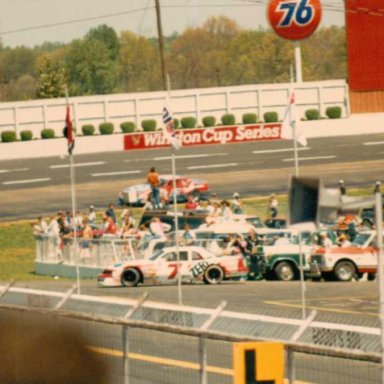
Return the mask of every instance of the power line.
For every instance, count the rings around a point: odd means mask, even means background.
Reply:
[[[27,27],[11,30],[0,32],[0,36],[42,29],[51,28],[64,25],[68,25],[90,21],[118,17],[125,15],[144,11],[144,15],[141,23],[139,29],[140,30],[142,26],[146,13],[150,9],[155,9],[155,6],[149,6],[147,2],[147,6],[145,7],[124,11],[92,17],[82,18],[40,25]],[[191,8],[217,8],[240,7],[249,7],[256,6],[254,7],[266,6],[269,1],[267,0],[237,0],[237,3],[217,4],[190,4],[186,3],[178,5],[174,4],[162,5],[162,8],[184,8],[182,9]],[[328,3],[323,3],[321,9],[327,11],[335,12],[358,13],[364,13],[373,16],[384,16],[384,13],[382,9],[377,10],[361,9],[359,8],[355,10],[345,10],[343,4],[338,4],[334,2],[330,2]],[[242,2],[248,4],[238,4]]]
[[[41,29],[50,28],[63,25],[67,25],[84,22],[89,21],[97,20],[107,18],[111,18],[120,16],[133,13],[144,11],[150,8],[154,8],[154,6],[150,7],[145,7],[116,13],[103,15],[92,17],[77,19],[60,22],[58,22],[42,25],[28,27],[1,32],[0,31],[0,35],[4,35],[23,32]]]

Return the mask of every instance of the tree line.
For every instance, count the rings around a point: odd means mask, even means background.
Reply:
[[[74,96],[155,91],[163,89],[158,42],[156,38],[146,38],[128,31],[122,31],[119,36],[110,26],[101,25],[92,29],[82,38],[74,40],[67,44],[48,42],[30,49],[23,46],[14,48],[4,47],[0,41],[0,101],[10,101],[60,97],[64,96],[66,83],[70,95]],[[290,67],[294,62],[294,43],[279,37],[270,29],[249,30],[240,28],[236,22],[224,16],[208,18],[201,26],[186,29],[181,33],[165,37],[165,62],[171,81],[172,89],[180,89],[251,84],[290,82]],[[346,46],[345,31],[343,27],[333,26],[319,29],[314,35],[301,43],[303,72],[303,81],[346,78]]]

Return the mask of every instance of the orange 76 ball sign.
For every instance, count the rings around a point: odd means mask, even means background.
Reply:
[[[300,40],[309,37],[316,29],[320,23],[322,11],[320,0],[271,0],[268,5],[267,14],[270,25],[279,36],[291,40]]]

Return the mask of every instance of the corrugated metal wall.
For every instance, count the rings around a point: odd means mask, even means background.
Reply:
[[[350,107],[351,113],[367,113],[380,112],[384,112],[384,90],[382,91],[363,91],[359,92],[355,91],[350,91]]]

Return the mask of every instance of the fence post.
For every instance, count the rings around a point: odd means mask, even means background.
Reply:
[[[60,301],[55,307],[54,310],[57,310],[61,308],[67,301],[77,288],[77,285],[73,285],[72,288],[67,291],[67,292]]]
[[[199,337],[199,349],[200,371],[200,384],[207,384],[207,374],[206,370],[207,364],[207,358],[205,338],[202,336]],[[227,301],[222,301],[220,304],[206,321],[200,328],[201,331],[207,330],[221,313],[227,305]]]
[[[129,384],[129,331],[129,327],[126,325],[122,325],[123,360],[123,366],[124,371],[123,373],[124,377],[123,384]],[[125,314],[124,319],[129,319],[142,305],[149,295],[146,291],[138,300],[136,304]]]
[[[15,280],[12,279],[9,283],[3,290],[3,291],[0,292],[0,301],[2,298],[10,289],[15,283]]]
[[[307,318],[303,321],[301,326],[298,329],[293,335],[290,340],[290,342],[296,342],[310,325],[313,321],[317,315],[317,311],[313,310]],[[287,357],[287,362],[288,360],[287,367],[288,383],[290,384],[294,384],[295,380],[295,373],[294,356],[294,352],[292,348],[288,346]]]

